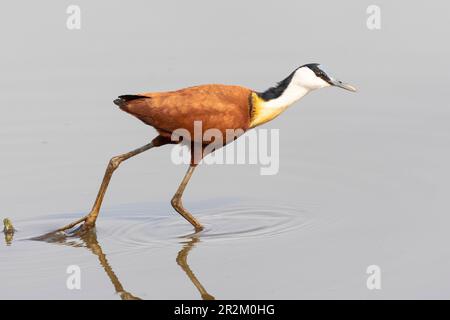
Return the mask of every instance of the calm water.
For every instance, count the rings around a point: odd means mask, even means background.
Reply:
[[[448,30],[448,3],[436,4],[381,1],[382,29],[373,32],[366,28],[366,4],[360,1],[338,2],[268,2],[264,6],[252,1],[203,2],[200,9],[189,2],[141,2],[131,5],[116,1],[81,2],[82,28],[76,32],[65,29],[66,7],[73,3],[50,4],[16,1],[0,12],[0,34],[6,49],[0,53],[0,217],[10,217],[18,230],[10,245],[0,243],[0,298],[118,299],[138,297],[142,299],[321,298],[450,298],[450,205],[448,199],[450,191],[450,110],[448,106],[449,61]],[[52,242],[30,240],[85,214],[90,209],[109,158],[148,143],[155,131],[117,109],[111,101],[121,94],[174,89],[201,83],[240,84],[261,91],[287,76],[297,65],[319,61],[343,80],[360,88],[357,94],[330,88],[309,95],[264,128],[280,130],[280,171],[275,176],[261,176],[259,165],[200,165],[184,194],[184,205],[207,226],[204,232],[193,236],[191,227],[170,207],[170,200],[187,168],[170,162],[170,147],[152,150],[124,163],[113,177],[95,233],[81,238],[56,239]],[[382,290],[368,290],[366,268],[378,264],[382,275]],[[67,269],[71,264],[81,267],[81,290],[67,290]],[[257,9],[258,19],[249,22],[249,13]]]
[[[17,232],[12,238],[5,238],[5,245],[1,250],[11,263],[2,263],[4,274],[10,274],[13,278],[8,277],[7,283],[12,287],[5,288],[5,292],[16,292],[18,297],[43,297],[43,291],[50,290],[54,295],[45,296],[49,298],[84,298],[86,295],[99,298],[192,298],[199,297],[208,298],[221,297],[222,293],[211,294],[203,285],[201,273],[205,273],[204,277],[213,277],[216,271],[219,278],[228,273],[227,269],[214,267],[215,256],[224,249],[252,243],[259,246],[265,241],[276,242],[278,237],[291,232],[313,228],[314,219],[309,211],[290,205],[275,205],[268,203],[231,200],[214,202],[217,208],[200,210],[195,215],[205,223],[205,230],[199,233],[193,233],[191,228],[175,214],[168,214],[166,206],[155,204],[125,205],[105,211],[106,218],[97,230],[80,236],[67,236],[60,234],[40,237],[68,220],[78,217],[74,214],[64,214],[41,217],[37,220],[18,221]],[[61,297],[61,289],[64,289],[64,266],[69,260],[81,267],[83,282],[81,292],[68,291]],[[213,263],[211,271],[196,273],[194,264],[190,266],[191,251],[194,256],[203,251],[212,258],[207,258],[208,264]],[[178,288],[172,292],[168,291],[166,296],[159,295],[161,290],[148,290],[148,282],[153,276],[160,281],[167,276],[167,286]],[[180,284],[173,282],[177,270],[186,277]],[[54,284],[53,289],[46,283],[45,288],[38,286],[39,278]],[[31,280],[32,286],[38,291],[29,290],[30,278],[22,275],[33,275],[37,279]],[[116,270],[115,265],[125,264],[128,272]],[[233,256],[225,257],[224,266],[234,260]],[[133,285],[123,282],[121,278],[129,279],[131,275]],[[163,274],[157,275],[155,270],[165,270]],[[24,265],[19,263],[22,259],[28,262]],[[130,270],[138,267],[139,273]],[[13,298],[14,294],[5,297]]]

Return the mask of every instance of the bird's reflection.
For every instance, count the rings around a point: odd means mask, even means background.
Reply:
[[[186,274],[190,280],[198,290],[203,300],[215,300],[214,296],[210,295],[203,286],[193,272],[189,266],[187,259],[189,253],[200,240],[198,235],[195,235],[188,238],[189,239],[178,253],[176,260],[178,264]]]
[[[55,232],[43,235],[32,239],[42,241],[75,247],[85,247],[98,257],[100,264],[108,276],[115,289],[116,293],[120,296],[122,300],[142,300],[124,289],[120,281],[110,265],[98,241],[95,229],[91,229],[87,231],[78,233],[74,236],[69,237],[62,233],[55,233]]]
[[[13,233],[6,233],[5,231],[4,236],[5,240],[5,244],[8,246],[12,244],[13,239],[14,235]]]
[[[97,257],[102,267],[108,276],[115,289],[116,293],[120,296],[122,300],[140,300],[140,298],[135,296],[129,292],[125,290],[119,279],[110,265],[104,252],[98,241],[95,229],[89,229],[91,230],[80,232],[76,232],[70,235],[59,232],[53,232],[29,239],[31,240],[44,241],[50,243],[75,247],[85,247]],[[187,240],[182,243],[183,245],[176,258],[176,262],[186,274],[189,279],[198,290],[203,300],[215,300],[214,296],[208,293],[204,287],[189,266],[187,259],[190,252],[200,241],[200,236],[197,234],[186,237]],[[10,245],[12,241],[12,236],[5,234],[5,241],[7,245]]]

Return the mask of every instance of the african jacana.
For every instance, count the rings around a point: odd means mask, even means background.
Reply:
[[[321,65],[314,63],[304,65],[294,70],[290,75],[275,86],[270,88],[263,92],[258,92],[239,86],[213,84],[191,87],[175,91],[126,95],[119,96],[114,102],[124,111],[131,114],[145,123],[155,128],[159,135],[148,144],[124,154],[112,158],[108,165],[96,199],[91,212],[84,217],[66,226],[62,227],[58,231],[69,229],[84,221],[81,229],[94,228],[104,196],[113,173],[120,163],[149,149],[167,144],[180,143],[170,138],[176,129],[185,129],[194,137],[194,121],[201,121],[203,131],[213,128],[220,130],[225,135],[226,130],[239,130],[243,132],[265,123],[273,119],[283,112],[288,107],[313,90],[330,86],[335,86],[351,91],[357,91],[354,87],[337,80],[326,73]],[[195,227],[196,232],[204,228],[182,205],[181,197],[199,161],[204,154],[199,158],[192,155],[195,148],[191,148],[191,163],[188,170],[171,201],[173,208]],[[202,151],[211,141],[190,141],[191,146],[199,145]]]

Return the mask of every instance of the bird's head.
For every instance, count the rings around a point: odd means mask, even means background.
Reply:
[[[250,127],[252,128],[269,121],[276,117],[288,107],[310,92],[314,90],[330,86],[336,86],[350,91],[355,92],[356,88],[333,77],[325,71],[322,65],[315,63],[301,66],[292,72],[287,78],[277,83],[277,85],[262,92],[254,93],[256,97],[252,103],[252,117]]]
[[[343,82],[335,78],[328,73],[323,66],[317,63],[310,63],[312,64],[307,64],[300,67],[293,73],[292,82],[301,87],[305,88],[310,91],[330,86],[334,86],[337,87],[354,92],[357,91],[355,87],[349,84]]]

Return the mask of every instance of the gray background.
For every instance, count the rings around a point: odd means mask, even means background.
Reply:
[[[155,131],[117,109],[111,102],[119,94],[169,90],[204,83],[240,84],[261,91],[287,76],[298,65],[319,61],[338,76],[361,89],[356,95],[336,89],[324,89],[308,96],[264,128],[280,128],[280,174],[260,177],[258,165],[220,165],[199,167],[185,194],[185,204],[211,228],[189,257],[190,264],[209,292],[218,298],[450,298],[449,204],[450,114],[446,99],[449,85],[448,6],[445,2],[412,3],[408,1],[97,1],[3,1],[0,13],[1,54],[0,65],[0,216],[10,216],[22,230],[15,239],[48,230],[84,213],[91,205],[109,157],[147,143],[155,135]],[[141,298],[196,298],[200,297],[174,260],[182,245],[171,236],[189,233],[190,229],[171,209],[169,201],[187,168],[170,163],[170,148],[164,148],[128,161],[114,176],[99,223],[99,239],[122,282]],[[88,250],[17,240],[11,247],[0,246],[0,298],[117,298],[100,265]],[[81,292],[65,289],[65,267],[70,264],[81,264],[85,280]],[[271,208],[266,216],[273,218],[288,217],[284,227],[278,230],[266,223],[261,236],[250,231],[252,223],[259,225],[264,208]],[[369,291],[366,287],[366,268],[373,263],[382,269],[382,291]],[[72,3],[81,6],[82,30],[69,31],[66,27],[66,7]],[[371,4],[381,5],[382,30],[368,31],[366,7]],[[239,208],[221,217],[221,208],[245,206],[249,209],[239,218]],[[145,220],[147,228],[135,229]]]

